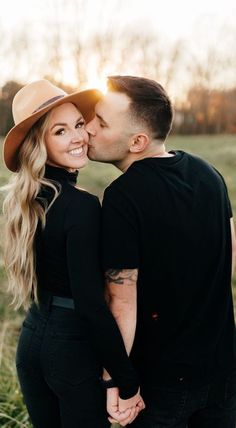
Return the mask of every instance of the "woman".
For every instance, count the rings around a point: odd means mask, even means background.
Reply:
[[[5,259],[9,280],[9,286],[16,308],[23,306],[29,309],[23,325],[18,345],[16,360],[17,370],[24,399],[34,427],[39,428],[96,428],[104,428],[109,425],[105,411],[103,383],[99,380],[102,365],[109,372],[119,390],[123,413],[116,412],[124,424],[131,421],[142,407],[136,375],[129,361],[118,328],[105,303],[103,295],[103,278],[100,267],[99,255],[100,206],[97,197],[76,188],[77,170],[87,165],[87,151],[88,135],[85,129],[85,120],[90,120],[95,104],[101,96],[97,90],[89,90],[69,95],[46,80],[41,80],[25,86],[16,95],[13,101],[13,116],[16,124],[9,132],[4,143],[4,160],[7,167],[15,173],[7,187],[8,192],[4,202],[4,210],[6,221]],[[106,386],[113,386],[109,381]]]

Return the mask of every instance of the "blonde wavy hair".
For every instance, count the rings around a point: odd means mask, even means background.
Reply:
[[[7,192],[6,196],[3,203],[3,211],[5,218],[4,259],[6,271],[9,279],[8,290],[12,296],[12,305],[17,309],[22,306],[27,310],[33,298],[37,303],[37,283],[35,263],[34,238],[39,221],[44,228],[46,220],[46,213],[59,194],[60,189],[55,182],[48,180],[44,178],[45,166],[47,158],[47,153],[45,143],[45,135],[51,111],[38,121],[30,130],[20,148],[18,157],[20,167],[18,171],[2,189]],[[52,201],[48,206],[45,200],[36,197],[42,187],[47,186],[54,190],[54,196]]]

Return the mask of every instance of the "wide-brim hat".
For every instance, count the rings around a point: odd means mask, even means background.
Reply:
[[[13,100],[12,111],[15,125],[8,133],[4,141],[3,148],[3,157],[6,167],[13,172],[17,171],[18,167],[18,155],[19,149],[31,127],[45,114],[53,108],[65,103],[70,102],[77,106],[77,107],[87,122],[93,118],[95,104],[102,98],[102,93],[96,89],[90,89],[68,94],[64,91],[45,79],[42,79],[28,84],[18,91]]]

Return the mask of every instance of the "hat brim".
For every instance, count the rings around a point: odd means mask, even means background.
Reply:
[[[82,114],[86,122],[90,121],[94,115],[94,108],[97,102],[102,98],[103,94],[99,90],[95,89],[90,89],[78,92],[67,95],[57,100],[38,110],[30,116],[23,121],[16,125],[10,130],[5,138],[3,145],[3,157],[6,167],[13,172],[16,172],[18,168],[18,161],[17,163],[18,153],[19,149],[31,127],[45,114],[52,109],[60,105],[68,102],[72,103],[77,106],[77,107]]]

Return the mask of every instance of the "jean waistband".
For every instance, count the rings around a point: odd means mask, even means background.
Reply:
[[[58,296],[52,296],[52,303],[50,303],[54,306],[56,306],[69,309],[75,309],[74,300],[71,298],[62,297]]]

